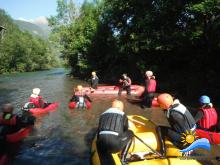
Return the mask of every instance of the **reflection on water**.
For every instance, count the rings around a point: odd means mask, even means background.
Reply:
[[[14,160],[12,165],[21,165],[25,164],[38,165],[43,163],[43,165],[86,165],[90,164],[90,144],[96,129],[99,115],[111,105],[111,101],[117,96],[97,96],[92,97],[93,102],[92,105],[93,106],[92,110],[68,110],[68,102],[72,94],[72,88],[78,84],[88,85],[88,83],[66,76],[67,71],[63,69],[55,69],[48,71],[5,75],[0,77],[0,104],[10,101],[15,105],[18,111],[22,104],[28,101],[28,98],[31,93],[33,88],[37,87],[41,88],[41,94],[48,102],[58,101],[60,105],[57,111],[49,113],[38,118],[34,130],[29,137],[25,139],[20,151]],[[127,102],[124,98],[126,114],[133,114],[142,115],[161,125],[167,125],[167,121],[164,119],[164,115],[162,111],[158,109],[148,109],[142,110],[138,105]],[[215,154],[219,153],[219,148],[215,147],[211,154]]]

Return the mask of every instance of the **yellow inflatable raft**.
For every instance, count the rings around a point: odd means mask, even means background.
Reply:
[[[174,146],[170,141],[166,140],[165,143],[167,149],[166,150],[166,156],[163,158],[152,152],[153,151],[149,148],[139,140],[136,138],[134,138],[130,148],[128,152],[128,165],[184,165],[188,164],[193,165],[199,165],[201,164],[197,161],[192,159],[183,159],[182,155],[183,154],[179,152],[179,149]],[[133,131],[136,136],[138,137],[153,149],[159,152],[160,150],[160,145],[159,140],[157,136],[156,129],[156,125],[149,120],[141,116],[138,116],[134,115],[132,116],[128,116],[129,122],[129,129]],[[96,143],[96,137],[95,137],[92,143],[91,158],[92,164],[95,165],[104,165],[104,164],[101,164],[100,159],[101,159],[100,155],[97,150]],[[109,165],[115,164],[116,165],[122,165],[122,163],[120,157],[120,153],[109,154],[108,158],[106,157],[108,163],[107,164],[105,163],[105,165]],[[138,155],[138,160],[137,157],[135,159],[135,155]],[[130,156],[130,161],[129,159]]]

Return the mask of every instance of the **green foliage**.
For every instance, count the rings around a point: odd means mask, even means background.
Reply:
[[[182,1],[160,0],[150,0],[146,1],[142,0],[107,0],[97,1],[90,3],[85,1],[79,11],[74,10],[76,14],[73,17],[66,19],[66,13],[73,13],[66,3],[64,6],[64,0],[58,0],[58,16],[51,17],[52,27],[59,35],[59,41],[63,48],[62,51],[63,57],[68,60],[74,75],[86,76],[91,70],[96,70],[102,79],[115,80],[120,73],[127,72],[133,79],[140,80],[143,75],[145,69],[153,69],[153,71],[160,75],[161,80],[173,79],[174,76],[178,77],[181,81],[177,86],[182,86],[186,79],[195,83],[194,87],[198,88],[197,83],[206,82],[203,75],[198,74],[202,68],[204,72],[211,72],[212,76],[209,85],[214,85],[210,83],[215,81],[217,76],[218,64],[214,65],[217,60],[217,56],[220,52],[220,0],[201,0],[203,1],[193,0]],[[190,90],[192,87],[185,86]],[[183,92],[188,90],[182,88]],[[175,86],[176,81],[171,86]],[[201,78],[193,76],[196,75]]]
[[[8,29],[4,32],[4,35],[2,40],[1,38],[0,45],[0,75],[1,73],[10,72],[20,72],[31,71],[42,70],[50,68],[51,66],[55,66],[57,63],[55,58],[49,45],[47,41],[37,37],[33,37],[30,33],[20,31],[18,27],[14,23],[12,19],[5,12],[5,11],[0,9],[0,19],[1,25],[2,25]]]

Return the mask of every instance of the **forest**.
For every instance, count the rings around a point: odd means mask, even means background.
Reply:
[[[2,34],[0,41],[0,74],[6,73],[17,72],[26,72],[42,70],[48,69],[58,65],[58,60],[54,54],[51,46],[48,41],[36,36],[32,36],[31,34],[26,31],[21,31],[18,27],[13,20],[4,10],[0,9],[0,25],[7,29]]]
[[[158,81],[158,92],[165,91],[172,91],[174,95],[187,97],[189,99],[196,99],[202,94],[212,95],[215,99],[220,92],[219,89],[220,79],[217,72],[220,68],[218,64],[218,56],[220,52],[220,1],[218,0],[150,0],[146,1],[140,0],[107,0],[85,1],[79,10],[71,0],[67,3],[63,0],[57,0],[57,15],[52,16],[48,19],[53,31],[53,39],[61,44],[61,51],[63,58],[67,60],[72,69],[72,74],[77,77],[85,78],[89,77],[91,71],[96,71],[100,78],[104,82],[117,82],[118,77],[125,72],[136,82],[142,83],[145,70],[153,70]]]

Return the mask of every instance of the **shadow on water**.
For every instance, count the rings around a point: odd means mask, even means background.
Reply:
[[[0,88],[0,105],[6,103],[12,102],[15,100],[10,96],[18,89],[12,89]]]

